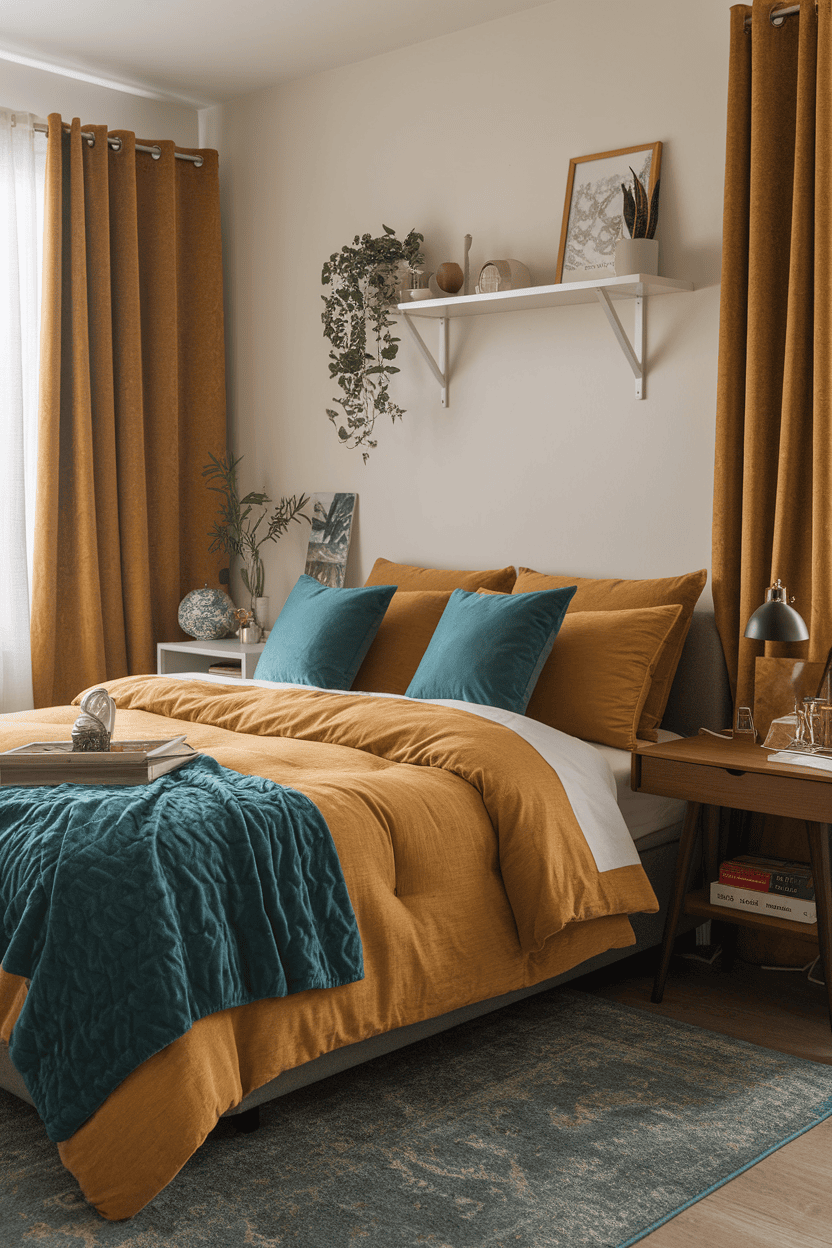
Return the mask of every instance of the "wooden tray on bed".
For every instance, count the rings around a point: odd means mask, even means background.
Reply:
[[[0,753],[0,786],[48,786],[66,783],[124,785],[145,784],[197,757],[197,751],[185,743],[184,737],[154,740],[112,742],[109,752],[73,752],[72,741],[34,742]]]

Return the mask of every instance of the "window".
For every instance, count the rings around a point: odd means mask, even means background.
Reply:
[[[0,445],[3,457],[3,486],[0,490],[0,582],[4,607],[0,613],[0,713],[32,707],[31,661],[29,639],[37,435],[38,356],[46,136],[31,115],[0,108]]]

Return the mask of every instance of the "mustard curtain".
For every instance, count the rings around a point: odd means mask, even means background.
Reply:
[[[730,57],[713,531],[713,591],[716,615],[737,705],[752,705],[754,660],[762,647],[742,637],[749,616],[764,601],[765,589],[779,576],[809,627],[810,642],[786,648],[766,643],[767,655],[824,661],[832,643],[832,426],[830,419],[832,304],[832,84],[832,0],[803,0],[799,16],[787,18],[779,29],[770,24],[771,0],[731,8]]]
[[[135,151],[135,135],[120,131],[121,151],[109,150],[105,125],[83,126],[96,140],[89,145],[76,118],[67,132],[57,114],[49,116],[42,309],[38,479],[31,636],[35,706],[67,702],[86,687],[106,679],[156,670],[155,643],[182,637],[177,621],[178,602],[190,589],[217,582],[219,557],[208,554],[208,532],[217,507],[200,474],[211,453],[222,455],[226,441],[222,284],[217,153],[202,150],[203,166],[175,159],[173,142],[160,142],[161,158]]]

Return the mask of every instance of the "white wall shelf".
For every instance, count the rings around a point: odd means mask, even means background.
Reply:
[[[440,387],[442,405],[448,407],[448,320],[458,317],[555,307],[568,304],[599,303],[635,379],[635,398],[643,399],[646,374],[646,299],[651,296],[693,291],[692,283],[652,275],[635,274],[588,281],[545,286],[536,286],[498,293],[430,299],[399,304],[398,309],[417,346]],[[438,360],[434,358],[414,323],[423,319],[439,321],[439,341]],[[630,341],[612,304],[619,300],[634,300],[634,335]]]

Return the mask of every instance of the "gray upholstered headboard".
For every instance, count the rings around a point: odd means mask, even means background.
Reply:
[[[661,726],[685,736],[695,735],[701,727],[717,730],[732,726],[732,704],[729,681],[721,643],[712,611],[695,611],[670,694]]]

